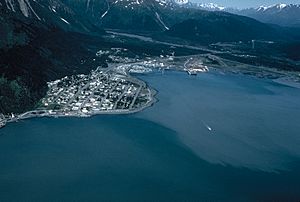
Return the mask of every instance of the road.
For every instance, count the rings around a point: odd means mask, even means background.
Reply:
[[[126,92],[127,92],[129,88],[128,84],[125,89],[123,91],[121,95],[119,95],[118,99],[115,103],[114,107],[112,108],[115,110],[117,108],[118,104]]]
[[[132,109],[135,102],[138,96],[139,95],[142,88],[142,86],[139,86],[138,90],[137,90],[133,99],[129,107],[130,111]]]
[[[126,33],[120,32],[118,32],[114,30],[107,30],[106,32],[110,34],[117,35],[130,38],[135,38],[146,42],[150,42],[163,45],[171,46],[179,48],[184,48],[193,50],[197,50],[206,52],[214,54],[219,54],[224,52],[209,49],[204,47],[197,46],[185,45],[173,43],[161,41],[155,40],[153,38],[149,37],[147,37],[139,35]]]

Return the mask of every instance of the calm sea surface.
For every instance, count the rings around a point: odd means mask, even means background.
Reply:
[[[101,115],[88,118],[37,118],[10,124],[0,130],[0,201],[31,200],[39,201],[68,200],[102,200],[177,201],[222,200],[239,201],[268,200],[300,200],[300,90],[277,84],[267,80],[257,79],[239,75],[222,75],[215,73],[201,74],[195,77],[179,72],[165,72],[165,74],[155,73],[138,76],[160,92],[156,95],[159,100],[154,106],[136,114],[128,115]]]

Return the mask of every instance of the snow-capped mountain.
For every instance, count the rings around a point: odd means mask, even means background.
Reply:
[[[292,10],[290,9],[300,9],[300,4],[289,4],[279,3],[281,4],[276,4],[268,6],[264,6],[264,5],[257,7],[259,8],[254,8],[242,9],[239,11],[247,11],[251,10],[253,12],[268,13],[272,13],[289,12]]]
[[[280,11],[285,8],[288,7],[295,6],[292,4],[289,5],[281,3],[279,4],[277,4],[269,6],[261,6],[256,9],[258,12],[263,12],[271,9],[273,10]]]
[[[197,7],[195,8],[211,11],[222,11],[226,8],[223,6],[221,6],[217,4],[213,3],[190,3],[191,8],[192,7]]]
[[[182,7],[189,8],[194,8],[203,10],[212,11],[222,11],[226,9],[224,6],[221,6],[217,4],[213,3],[199,3],[191,2],[187,0],[174,0],[175,3]]]
[[[300,5],[294,4],[286,4],[280,3],[282,4],[277,4],[269,6],[261,6],[257,8],[253,8],[240,10],[236,10],[232,9],[227,11],[235,14],[244,15],[256,19],[265,23],[275,24],[283,26],[287,26],[300,27]]]
[[[250,17],[265,23],[275,24],[285,26],[300,27],[300,4],[287,4],[283,3],[267,6],[263,5],[256,8],[239,9],[221,6],[213,3],[199,3],[189,2],[184,4],[178,4],[182,7],[193,8],[210,11],[223,11],[231,13],[245,16]]]

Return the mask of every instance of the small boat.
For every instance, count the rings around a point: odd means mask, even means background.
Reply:
[[[208,126],[206,126],[209,131],[212,131],[212,128]]]

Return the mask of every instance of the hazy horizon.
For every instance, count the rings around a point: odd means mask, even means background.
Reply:
[[[263,5],[266,6],[267,6],[280,3],[291,4],[299,4],[299,0],[288,0],[284,1],[272,0],[249,0],[245,1],[235,0],[227,1],[229,0],[191,0],[192,2],[205,3],[214,3],[223,6],[227,7],[242,8],[258,7]]]

